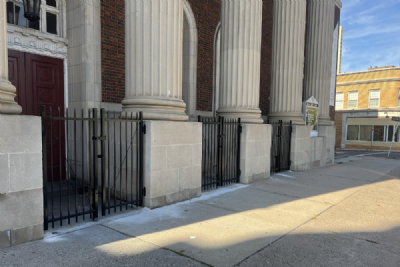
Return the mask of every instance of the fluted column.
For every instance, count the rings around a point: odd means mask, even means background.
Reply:
[[[273,14],[273,32],[272,55],[271,76],[270,113],[267,117],[271,120],[292,120],[292,124],[304,124],[304,117],[302,113],[302,95],[303,81],[304,59],[305,26],[306,20],[306,0],[275,0]]]
[[[218,115],[230,118],[239,117],[246,123],[262,123],[261,114],[259,107],[260,66],[261,46],[262,8],[262,0],[221,0],[221,74],[219,104]]]
[[[9,82],[8,77],[8,56],[7,33],[6,8],[6,1],[0,1],[0,114],[19,114],[22,112],[22,108],[16,103],[14,99],[16,96],[16,88]]]
[[[172,120],[183,121],[188,120],[185,110],[186,105],[182,99],[182,52],[183,20],[183,0],[127,0],[125,4],[125,23],[126,79],[125,98],[122,102],[124,112],[144,111],[144,119],[157,120]]]
[[[332,125],[329,115],[330,89],[331,85],[333,41],[335,2],[334,0],[307,0],[307,6],[306,40],[305,57],[303,100],[313,95],[319,103],[319,113],[318,124],[323,125]]]

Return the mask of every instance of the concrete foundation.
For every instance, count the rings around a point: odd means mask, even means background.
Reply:
[[[335,138],[336,126],[319,126],[318,137],[311,138],[311,127],[296,125],[293,126],[291,144],[291,170],[296,171],[302,171],[317,168],[334,164],[335,142]]]
[[[40,117],[26,116],[0,115],[0,123],[1,127],[0,134],[0,248],[8,247],[38,239],[43,238],[43,222],[42,155],[41,122]]]
[[[202,124],[195,122],[150,121],[145,121],[146,129],[146,133],[144,136],[144,172],[144,185],[146,189],[146,195],[144,198],[144,206],[151,208],[155,208],[201,196],[201,176],[202,142]]]
[[[271,138],[271,133],[272,129],[271,125],[265,124],[243,124],[242,127],[241,144],[240,163],[241,171],[240,182],[246,184],[270,177],[270,160]]]

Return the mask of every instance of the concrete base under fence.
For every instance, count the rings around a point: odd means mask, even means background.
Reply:
[[[240,164],[241,170],[240,183],[248,184],[259,180],[269,178],[270,176],[270,160],[271,138],[271,133],[272,129],[271,125],[265,124],[243,124],[242,127],[241,143]]]
[[[1,127],[0,134],[0,248],[12,246],[42,238],[43,236],[43,216],[42,161],[41,122],[40,117],[28,116],[4,115],[0,115],[0,123]]]
[[[146,189],[146,195],[144,198],[144,206],[151,208],[155,208],[201,196],[201,170],[202,148],[202,124],[197,122],[152,121],[145,121],[146,129],[146,133],[144,136],[144,185]]]
[[[334,163],[335,142],[336,126],[319,126],[318,137],[310,137],[311,133],[311,127],[295,125],[293,127],[291,143],[291,170],[296,171],[303,171],[335,164]]]

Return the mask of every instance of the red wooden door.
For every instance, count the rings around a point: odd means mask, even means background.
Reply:
[[[60,108],[60,116],[64,117],[64,93],[63,60],[43,56],[10,50],[8,50],[9,54],[9,77],[10,81],[17,89],[17,96],[16,100],[23,108],[22,114],[40,116],[40,109],[41,105],[46,105],[47,115],[49,115],[49,107],[53,109],[52,116],[58,116],[58,108]],[[53,121],[51,125],[47,122],[47,161],[49,182],[53,176],[54,181],[60,180],[60,177],[65,178],[65,129],[63,121]],[[50,138],[50,128],[52,128],[52,138]]]
[[[40,106],[45,104],[47,108],[52,107],[53,110],[60,108],[62,117],[64,114],[64,94],[63,85],[64,81],[63,76],[63,64],[62,60],[48,57],[25,53],[26,79],[26,96],[29,101],[27,101],[27,113],[34,115],[40,115]]]

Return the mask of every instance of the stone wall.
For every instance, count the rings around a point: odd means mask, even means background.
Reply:
[[[296,171],[302,171],[334,164],[335,146],[335,140],[336,126],[319,126],[318,137],[310,138],[311,127],[295,125],[293,126],[291,144],[291,170]]]
[[[150,121],[145,121],[146,133],[144,136],[144,185],[146,189],[146,195],[144,199],[144,206],[151,208],[155,208],[198,197],[201,195],[202,132],[202,124],[195,122]]]
[[[242,127],[241,143],[240,164],[241,170],[240,183],[248,184],[259,180],[269,178],[270,176],[270,160],[271,138],[272,129],[271,125],[265,124],[243,124]]]
[[[43,217],[42,162],[41,117],[4,115],[0,115],[0,123],[1,127],[0,134],[0,248],[12,246],[38,239],[43,238]]]

